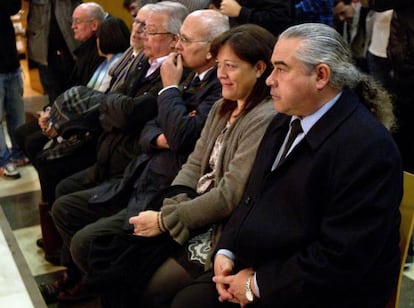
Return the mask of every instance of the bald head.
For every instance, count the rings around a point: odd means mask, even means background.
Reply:
[[[74,32],[74,38],[79,41],[84,42],[91,38],[96,32],[99,26],[105,18],[105,13],[103,9],[99,4],[92,2],[84,3],[77,6],[74,11],[72,15],[72,29]]]

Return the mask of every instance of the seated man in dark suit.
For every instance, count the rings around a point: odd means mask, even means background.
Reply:
[[[340,35],[331,27],[321,24],[302,24],[290,28],[281,34],[272,55],[273,71],[267,80],[278,113],[264,135],[242,201],[232,214],[223,231],[214,259],[214,274],[208,273],[199,281],[180,292],[171,307],[237,307],[251,304],[256,307],[386,307],[398,278],[400,260],[399,241],[399,205],[402,195],[402,171],[400,154],[388,130],[395,121],[389,95],[374,82],[372,78],[360,73],[352,63],[350,50]]]

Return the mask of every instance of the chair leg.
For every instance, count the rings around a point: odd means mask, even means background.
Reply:
[[[40,202],[38,206],[40,217],[40,222],[43,241],[44,250],[46,254],[52,253],[57,251],[61,248],[62,244],[62,240],[56,228],[51,215],[48,203],[44,202]]]

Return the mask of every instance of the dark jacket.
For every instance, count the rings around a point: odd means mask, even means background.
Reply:
[[[139,142],[140,134],[146,122],[154,118],[158,113],[156,100],[157,94],[162,87],[162,83],[159,69],[146,78],[145,75],[149,66],[148,60],[145,56],[141,65],[125,83],[128,87],[120,89],[113,93],[109,93],[105,94],[99,109],[99,119],[103,132],[99,138],[97,149],[97,162],[96,167],[97,175],[99,180],[122,175],[129,162],[141,152]]]
[[[397,280],[399,271],[399,205],[402,195],[402,168],[398,151],[389,133],[373,116],[354,94],[345,91],[338,101],[311,129],[303,139],[274,171],[269,171],[288,131],[290,117],[279,113],[270,125],[263,139],[242,201],[233,213],[223,232],[218,248],[230,249],[237,257],[236,265],[239,269],[251,267],[255,270],[261,298],[256,305],[261,307],[385,307]]]
[[[141,142],[144,153],[133,160],[125,171],[123,177],[124,181],[117,185],[113,184],[110,189],[104,186],[101,193],[96,195],[91,201],[96,203],[107,202],[120,195],[128,195],[128,209],[129,215],[135,215],[146,206],[154,194],[165,187],[169,186],[172,181],[189,154],[193,149],[203,127],[209,111],[212,106],[221,96],[221,86],[216,76],[216,69],[212,69],[205,77],[203,81],[197,88],[184,89],[182,94],[179,89],[173,88],[168,89],[158,96],[158,115],[157,120],[151,121],[146,125],[142,133]],[[160,133],[164,133],[171,148],[162,150],[154,148],[154,140]],[[133,191],[125,192],[125,188],[130,182],[134,183]],[[136,172],[141,165],[148,162],[143,172]],[[191,116],[189,112],[196,110],[196,116]]]
[[[79,0],[29,0],[30,4],[28,16],[26,33],[27,37],[28,55],[31,60],[43,65],[48,65],[48,52],[65,51],[69,52],[73,56],[73,51],[81,44],[74,39],[73,32],[71,28],[71,23],[72,13],[77,6],[83,2]]]
[[[13,15],[17,14],[21,7],[21,0],[4,0],[0,2],[0,42],[1,46],[0,51],[0,74],[10,73],[14,73],[20,66],[16,46],[16,41],[15,34],[12,22],[10,18]]]
[[[75,57],[76,59],[74,68],[68,82],[67,88],[76,85],[82,85],[86,86],[99,64],[103,62],[104,58],[99,56],[96,44],[96,36],[94,35],[86,41],[81,44],[78,48],[74,50]]]
[[[254,1],[248,0],[240,0],[236,1],[242,6],[239,16],[235,18],[231,17],[230,20],[231,27],[242,24],[251,23],[259,25],[265,28],[271,32],[276,36],[280,34],[281,32],[294,23],[295,15],[295,5],[294,0],[258,0]]]

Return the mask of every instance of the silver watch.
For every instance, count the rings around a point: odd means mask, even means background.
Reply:
[[[249,303],[251,303],[253,302],[255,297],[253,291],[252,293],[251,285],[251,281],[254,276],[254,272],[250,274],[246,281],[245,290],[245,295]]]

